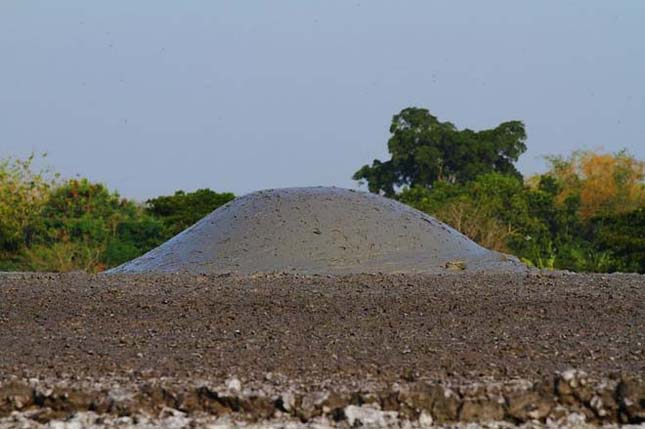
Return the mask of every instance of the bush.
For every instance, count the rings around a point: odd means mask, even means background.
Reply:
[[[641,207],[631,212],[593,218],[591,221],[589,235],[592,239],[595,246],[598,250],[608,255],[608,271],[636,272],[645,273],[645,208]]]
[[[208,189],[200,189],[190,193],[182,191],[177,191],[174,195],[168,196],[161,196],[147,201],[146,212],[152,216],[162,221],[166,227],[169,235],[173,236],[187,228],[217,208],[236,198],[233,193],[218,193]]]
[[[124,262],[140,255],[164,241],[169,234],[163,222],[145,213],[143,206],[119,197],[118,193],[109,191],[104,185],[90,182],[86,179],[60,181],[57,175],[50,175],[48,171],[34,171],[33,164],[35,157],[31,156],[25,160],[10,159],[0,162],[0,270],[66,271],[83,270],[96,272]]]
[[[10,259],[26,245],[32,244],[42,233],[43,229],[42,220],[42,209],[48,199],[51,188],[55,185],[55,177],[50,177],[47,171],[33,172],[34,154],[25,160],[15,159],[7,159],[0,162],[0,265],[7,264]]]

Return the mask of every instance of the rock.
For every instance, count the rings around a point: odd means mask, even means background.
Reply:
[[[401,414],[410,418],[418,418],[421,413],[425,411],[431,415],[437,423],[441,423],[453,421],[457,419],[459,404],[459,399],[456,393],[442,386],[435,384],[419,383],[413,386],[411,390],[400,392],[399,397]]]
[[[50,408],[43,408],[30,415],[30,419],[42,424],[47,424],[55,420],[66,420],[73,414],[62,410],[53,410]]]
[[[156,413],[162,408],[166,407],[174,409],[178,408],[178,402],[174,393],[163,387],[158,385],[146,384],[141,389],[136,399],[142,404],[140,405]]]
[[[210,414],[220,416],[224,416],[231,413],[234,410],[230,407],[238,404],[228,404],[230,402],[226,396],[221,397],[216,391],[206,386],[201,386],[196,391],[198,397],[201,410]]]
[[[431,412],[435,400],[435,396],[443,395],[443,392],[438,392],[438,390],[442,390],[441,387],[437,386],[428,385],[424,383],[420,383],[412,386],[410,390],[405,390],[401,391],[396,399],[399,403],[399,407],[388,405],[388,409],[394,410],[399,409],[402,416],[412,419],[418,418],[422,411]]]
[[[555,405],[552,396],[544,396],[534,391],[519,391],[508,396],[507,401],[508,405],[507,409],[507,413],[514,421],[522,423],[532,420],[544,420],[549,414]]]
[[[278,402],[278,408],[290,414],[294,412],[296,404],[296,398],[292,391],[288,391],[283,393],[282,393],[278,399],[277,404]]]
[[[383,411],[377,406],[373,404],[360,406],[352,405],[345,407],[344,414],[350,427],[361,427],[376,428],[389,427],[395,423],[397,418],[397,413],[393,411]]]
[[[201,411],[203,408],[198,391],[194,390],[190,390],[182,393],[177,397],[177,409],[183,412],[188,413],[192,413],[197,411]]]
[[[616,421],[618,412],[618,404],[616,401],[616,397],[615,390],[606,386],[598,389],[589,402],[589,406],[595,414],[598,420],[603,421]]]
[[[466,263],[463,261],[456,260],[454,261],[449,261],[443,266],[447,269],[453,271],[462,271],[466,269]]]
[[[459,422],[489,422],[502,420],[504,416],[504,409],[502,404],[497,400],[486,398],[464,400],[459,411]]]
[[[60,412],[71,415],[73,413],[79,411],[84,411],[89,410],[93,402],[93,398],[86,393],[79,391],[56,388],[47,396],[40,399],[40,406],[44,408],[50,409],[55,412]]]
[[[645,382],[633,379],[623,379],[617,387],[616,394],[620,412],[620,416],[623,423],[631,423],[636,424],[645,422]]]
[[[594,394],[593,388],[589,384],[586,372],[573,369],[569,370],[565,371],[556,376],[555,390],[560,402],[568,406],[579,405],[579,406],[590,401]]]
[[[430,427],[434,424],[434,420],[430,414],[424,410],[425,411],[422,411],[419,417],[419,425],[422,427]]]
[[[303,421],[307,421],[314,417],[322,415],[322,409],[324,404],[328,397],[328,392],[315,392],[306,394],[302,398],[302,400],[297,414]]]
[[[347,395],[331,391],[328,395],[322,404],[322,412],[327,415],[331,414],[333,418],[337,420],[340,418],[342,409],[349,405],[351,398]]]
[[[240,409],[253,421],[257,421],[270,418],[274,415],[276,409],[275,404],[269,397],[262,395],[249,395],[251,396],[240,398]]]
[[[397,401],[397,395],[392,392],[359,392],[357,395],[357,401],[361,404],[380,404],[383,410],[387,409],[382,403],[392,404],[395,408],[391,408],[388,410],[395,410],[399,408],[393,404],[399,401]]]
[[[241,382],[238,378],[234,377],[229,379],[226,382],[226,386],[230,393],[237,393],[241,392],[242,386],[241,387]]]
[[[457,418],[459,403],[459,399],[455,393],[451,390],[446,388],[441,388],[437,389],[434,389],[434,397],[435,399],[432,407],[431,414],[437,423],[453,421]]]
[[[14,381],[0,387],[0,417],[8,416],[13,411],[21,410],[30,406],[34,403],[34,390],[28,385],[18,381]]]

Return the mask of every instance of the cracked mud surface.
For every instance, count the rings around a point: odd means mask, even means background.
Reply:
[[[241,412],[254,420],[285,415],[307,425],[315,418],[327,418],[332,424],[347,425],[351,416],[370,403],[360,396],[372,394],[380,412],[390,411],[419,423],[424,409],[436,424],[443,422],[435,407],[438,388],[457,391],[458,407],[444,422],[481,421],[486,416],[517,424],[524,421],[512,415],[508,391],[489,392],[496,386],[508,386],[523,380],[528,404],[526,412],[538,410],[537,419],[545,423],[557,407],[586,416],[587,421],[637,423],[645,420],[645,279],[638,275],[584,275],[559,273],[455,274],[439,275],[366,275],[328,276],[264,275],[248,276],[161,275],[157,276],[57,274],[0,274],[0,419],[16,411],[36,413],[31,421],[66,418],[76,411],[128,416],[141,412],[205,413],[213,418]],[[138,399],[125,408],[110,399],[115,384]],[[342,393],[335,404],[304,405],[331,393]],[[293,413],[284,409],[283,392],[295,392]],[[599,415],[597,398],[603,399],[607,409],[605,417]],[[468,386],[479,385],[489,390],[468,394]],[[220,384],[235,393],[213,393]],[[192,405],[181,404],[184,398],[193,398]],[[163,385],[166,393],[147,386]],[[13,397],[8,386],[19,386]],[[552,402],[540,409],[541,399]],[[426,392],[411,399],[410,392]],[[263,399],[249,402],[248,395]],[[563,390],[556,388],[567,377]]]

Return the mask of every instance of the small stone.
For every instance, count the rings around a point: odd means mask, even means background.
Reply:
[[[280,403],[283,410],[289,413],[292,413],[295,407],[296,401],[295,395],[291,392],[289,391],[282,394],[281,393],[280,399]]]
[[[518,392],[508,397],[508,408],[507,412],[510,417],[519,422],[525,422],[529,420],[540,420],[549,415],[554,405],[552,398],[552,394],[550,397],[542,397],[539,393],[532,391],[526,391],[522,392]]]
[[[329,394],[325,392],[314,392],[303,396],[299,412],[299,416],[302,420],[307,421],[322,414],[323,410],[322,410],[324,402],[326,401]]]
[[[422,411],[419,417],[419,423],[421,427],[430,427],[433,425],[434,421],[431,415],[424,410],[425,411]]]
[[[444,267],[449,270],[456,271],[461,271],[466,269],[466,263],[463,261],[459,260],[455,260],[453,261],[449,261],[445,263]]]
[[[504,410],[502,406],[499,402],[485,398],[464,401],[459,413],[459,420],[465,422],[476,422],[499,421],[503,419],[504,414]]]
[[[375,428],[390,427],[390,425],[396,421],[397,413],[392,411],[383,411],[377,406],[372,404],[360,406],[350,405],[344,408],[344,413],[350,427],[360,427]]]
[[[34,392],[32,388],[26,384],[19,382],[11,382],[6,385],[0,387],[0,417],[4,415],[9,415],[11,411],[21,410],[33,404]]]
[[[616,390],[616,395],[621,411],[621,420],[625,423],[641,423],[645,422],[645,382],[635,380],[625,379],[620,382]]]
[[[234,377],[229,379],[226,382],[226,386],[228,390],[234,393],[238,393],[241,392],[241,382],[238,378]]]

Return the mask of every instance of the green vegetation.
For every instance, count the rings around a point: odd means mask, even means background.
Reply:
[[[44,220],[42,216],[42,211],[57,177],[50,175],[47,171],[33,172],[34,155],[25,160],[15,159],[8,159],[0,162],[0,270],[29,268],[21,262],[21,255],[27,247],[30,247],[40,240],[44,231]]]
[[[526,262],[540,268],[601,272],[624,271],[645,272],[645,164],[624,151],[614,154],[602,154],[591,152],[576,152],[568,158],[549,157],[550,168],[546,173],[524,179],[512,164],[525,149],[524,126],[519,122],[507,122],[494,129],[477,132],[469,130],[457,131],[451,123],[441,123],[425,109],[410,108],[393,117],[388,147],[392,158],[384,163],[376,159],[372,166],[364,166],[354,176],[354,180],[366,180],[370,191],[384,194],[439,218],[486,247],[518,256]]]
[[[487,172],[496,172],[521,178],[513,163],[526,150],[524,125],[518,121],[505,122],[493,129],[476,132],[468,129],[459,131],[451,122],[441,122],[426,109],[408,108],[394,116],[390,128],[391,137],[388,142],[391,159],[384,162],[375,159],[372,166],[365,165],[354,174],[354,180],[367,181],[370,192],[380,192],[389,197],[395,196],[395,187],[408,186],[431,187],[437,181],[451,183],[466,183]]]
[[[162,220],[168,231],[171,235],[175,235],[198,221],[216,208],[227,203],[235,198],[234,194],[230,193],[217,193],[209,189],[200,189],[191,193],[186,193],[183,191],[177,191],[173,196],[163,196],[148,200],[147,205],[146,212],[155,217]]]
[[[101,184],[92,183],[86,179],[61,181],[58,176],[45,171],[33,171],[34,156],[24,160],[9,159],[0,163],[0,270],[43,271],[57,272],[83,270],[94,272],[118,265],[142,254],[160,244],[216,208],[233,198],[232,194],[218,194],[206,188],[192,193],[177,192],[172,196],[163,196],[150,200],[147,206],[122,198]]]
[[[369,190],[398,200],[439,218],[486,247],[516,255],[526,262],[540,268],[603,272],[623,271],[645,273],[645,164],[624,151],[614,154],[577,152],[568,157],[548,157],[550,168],[544,174],[523,178],[513,164],[526,149],[526,134],[522,122],[510,121],[484,131],[459,130],[449,122],[441,122],[426,109],[408,108],[393,117],[388,144],[391,159],[363,166],[353,176],[356,181],[367,182]],[[235,195],[203,189],[192,192],[177,191],[172,195],[155,197],[142,204],[122,198],[102,185],[83,179],[64,180],[47,170],[36,171],[33,156],[24,160],[12,159],[0,160],[0,270],[70,271],[75,270],[100,271],[137,257],[188,227],[213,210],[233,199]]]

